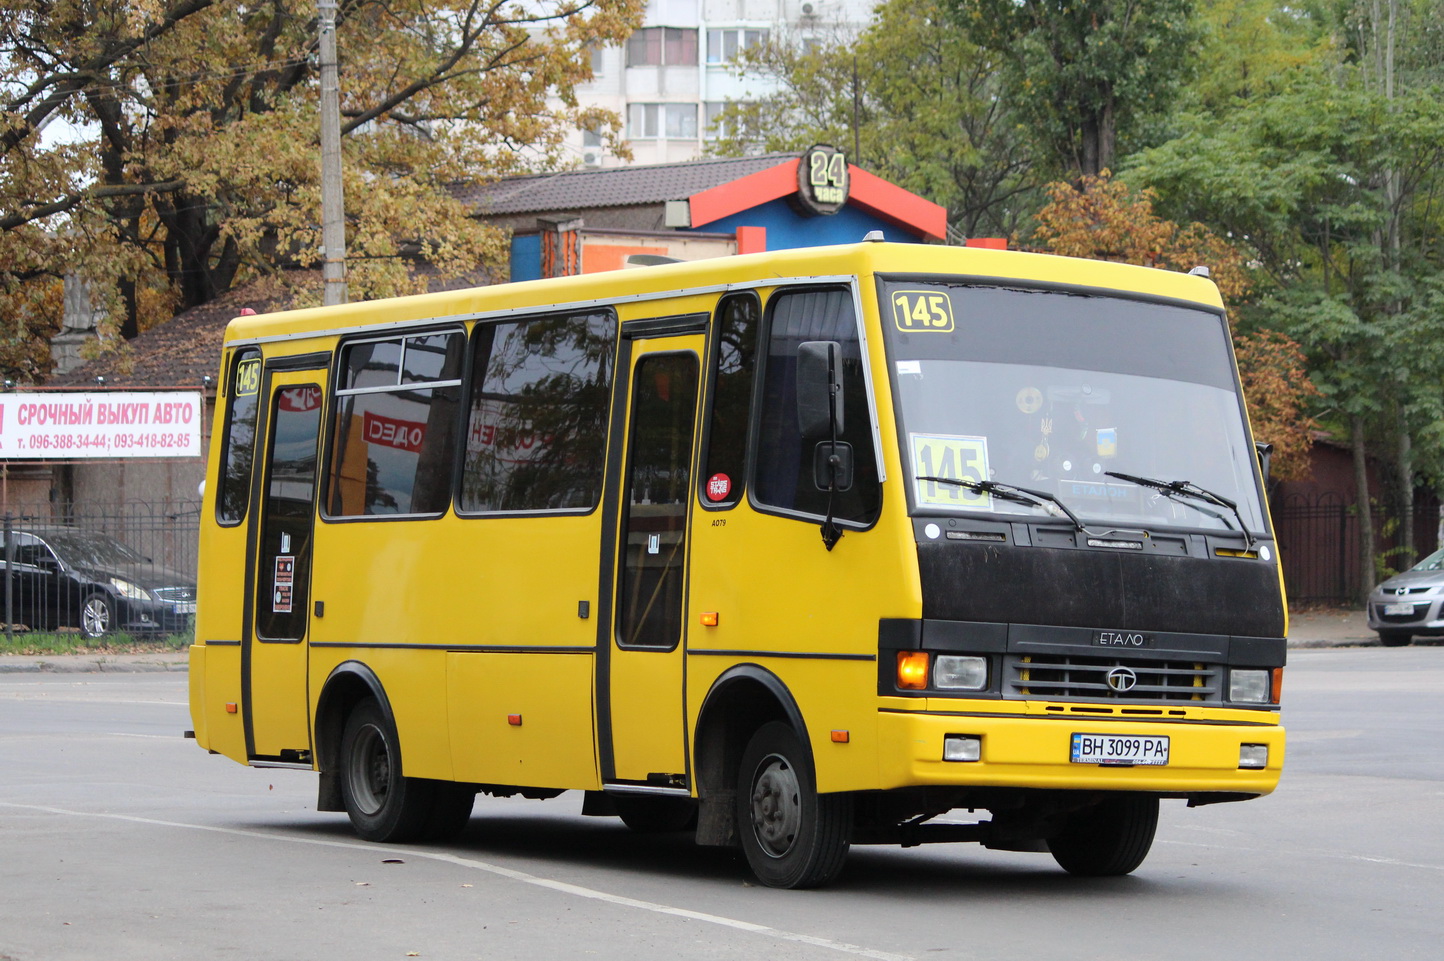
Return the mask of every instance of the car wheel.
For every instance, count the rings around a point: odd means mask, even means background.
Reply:
[[[80,615],[80,629],[84,637],[93,639],[102,637],[110,633],[114,627],[114,601],[110,596],[102,593],[96,593],[87,597],[82,604]]]
[[[737,820],[742,849],[756,877],[765,885],[782,888],[816,887],[831,881],[841,871],[849,848],[853,812],[851,795],[817,793],[808,749],[789,725],[772,721],[756,731],[743,753],[737,785]]]
[[[1097,877],[1126,875],[1136,869],[1147,856],[1154,838],[1158,815],[1158,798],[1150,796],[1122,795],[1070,814],[1060,834],[1048,839],[1048,847],[1056,862],[1072,875]]]
[[[631,830],[641,833],[675,833],[695,827],[697,815],[697,804],[692,798],[656,796],[615,796],[613,800],[618,816]]]
[[[435,782],[403,776],[398,736],[394,726],[375,699],[367,699],[357,704],[348,718],[343,732],[340,759],[340,779],[343,804],[356,833],[366,840],[382,842],[406,842],[420,837],[432,814],[435,800]]]
[[[1381,645],[1387,647],[1395,647],[1406,646],[1410,644],[1412,640],[1412,635],[1406,632],[1388,631],[1378,631],[1378,635]]]

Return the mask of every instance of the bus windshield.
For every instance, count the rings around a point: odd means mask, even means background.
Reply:
[[[1089,526],[1263,531],[1264,523],[1242,406],[1233,375],[1226,323],[1220,314],[1203,309],[1089,294],[883,277],[880,294],[914,511],[919,514],[982,512],[994,515],[1076,518]]]

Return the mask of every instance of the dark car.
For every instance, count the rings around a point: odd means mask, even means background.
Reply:
[[[98,637],[112,632],[141,633],[176,633],[189,630],[195,610],[196,589],[192,579],[168,570],[109,535],[69,527],[30,527],[11,531],[0,565],[0,571],[8,566],[9,585],[5,596],[0,598],[0,616],[12,623],[22,623],[37,631],[76,626],[86,637]]]

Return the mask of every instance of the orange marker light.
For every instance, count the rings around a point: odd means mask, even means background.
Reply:
[[[849,743],[850,739],[850,732],[847,730],[831,730],[831,740],[835,743]]]
[[[700,622],[703,627],[714,627],[718,626],[719,620],[719,616],[718,612],[702,612],[700,615]]]
[[[234,714],[238,713],[238,705],[234,702],[227,702],[225,705],[225,709],[228,714]]]
[[[1273,704],[1281,704],[1281,692],[1283,680],[1283,674],[1284,668],[1276,668],[1272,671],[1271,698]]]
[[[510,714],[506,716],[508,724],[512,726],[522,726],[522,714]]]
[[[897,685],[900,690],[921,690],[926,688],[929,662],[929,655],[923,651],[900,651],[897,655]]]

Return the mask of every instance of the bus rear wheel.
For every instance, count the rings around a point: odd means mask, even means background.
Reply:
[[[1124,795],[1107,799],[1095,806],[1070,814],[1062,832],[1048,841],[1049,849],[1057,863],[1072,875],[1093,877],[1128,875],[1141,864],[1149,852],[1156,830],[1158,815],[1158,798],[1150,796]]]
[[[848,794],[818,794],[807,748],[789,725],[771,721],[753,735],[742,755],[737,788],[737,820],[742,849],[756,877],[767,886],[783,888],[808,888],[826,884],[840,873],[848,852],[852,822],[852,799]]]
[[[359,703],[349,715],[342,736],[340,760],[340,778],[343,804],[355,831],[366,840],[382,842],[403,842],[419,838],[431,819],[436,800],[435,782],[403,776],[397,733],[393,724],[373,698]]]

